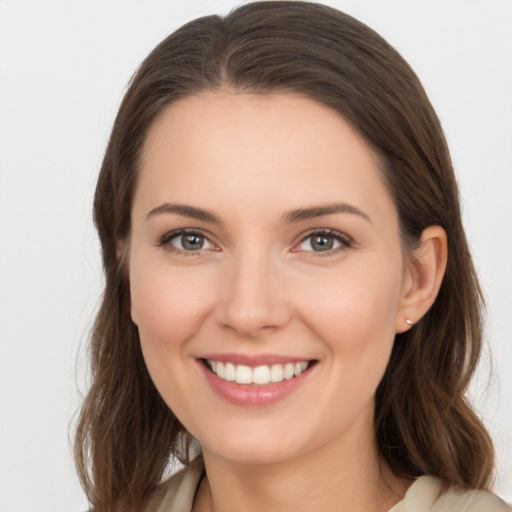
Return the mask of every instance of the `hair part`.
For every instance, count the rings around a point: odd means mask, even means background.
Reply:
[[[76,433],[75,454],[79,475],[94,512],[141,510],[174,457],[187,463],[189,435],[155,389],[143,360],[138,332],[130,317],[130,294],[126,258],[117,258],[119,243],[129,241],[131,208],[147,131],[158,116],[175,100],[204,91],[228,87],[238,91],[254,93],[297,92],[334,109],[358,131],[382,161],[382,171],[397,208],[402,236],[408,247],[417,244],[425,227],[438,224],[447,231],[449,256],[446,273],[438,297],[428,313],[411,330],[397,335],[389,364],[376,393],[375,430],[379,452],[397,476],[412,478],[425,474],[436,476],[450,483],[472,488],[487,488],[491,481],[494,459],[491,438],[464,396],[482,347],[482,297],[462,225],[457,185],[442,127],[416,75],[398,53],[374,31],[346,14],[322,5],[305,2],[275,1],[251,3],[233,10],[227,17],[209,16],[192,21],[171,34],[150,53],[132,79],[115,121],[99,176],[94,201],[94,220],[100,237],[106,283],[90,342],[92,385],[82,407]]]

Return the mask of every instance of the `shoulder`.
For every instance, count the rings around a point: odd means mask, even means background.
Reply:
[[[452,486],[445,488],[440,480],[436,478],[428,476],[424,476],[417,479],[407,492],[403,500],[398,503],[392,508],[390,512],[512,512],[512,507],[493,494],[489,492],[477,490],[470,490]]]
[[[151,498],[148,506],[145,512],[190,512],[192,507],[197,488],[204,474],[204,465],[202,457],[198,457],[183,469],[170,477],[169,479],[161,483]]]
[[[442,494],[439,499],[434,510],[439,512],[450,511],[473,512],[512,512],[512,507],[491,492],[483,491],[468,490],[457,488],[450,488]]]

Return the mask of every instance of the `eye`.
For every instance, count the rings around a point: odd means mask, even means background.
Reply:
[[[296,250],[300,251],[315,252],[337,252],[351,246],[351,239],[341,233],[330,230],[325,231],[318,231],[311,233],[302,239],[300,243],[296,246]]]
[[[190,253],[205,250],[215,249],[216,247],[203,233],[195,231],[185,231],[181,230],[170,232],[163,236],[158,245],[165,247],[174,252],[186,252]]]

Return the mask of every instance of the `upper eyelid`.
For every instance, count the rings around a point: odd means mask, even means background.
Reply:
[[[338,238],[344,241],[353,243],[353,238],[345,233],[331,228],[313,228],[299,235],[299,243],[316,234],[331,236]]]
[[[308,256],[323,257],[333,256],[348,249],[353,248],[355,245],[354,239],[348,235],[335,229],[319,228],[321,229],[313,229],[301,235],[299,241],[294,244],[291,250],[293,252],[302,252],[308,255]],[[330,236],[338,240],[341,246],[323,251],[304,250],[298,249],[299,246],[314,235],[319,235]]]
[[[353,238],[345,233],[332,228],[311,228],[297,236],[295,241],[292,245],[292,249],[306,240],[315,234],[331,236],[340,240],[346,244],[354,245],[354,241]],[[166,232],[158,238],[157,245],[162,245],[167,244],[174,238],[183,234],[198,234],[205,237],[210,243],[217,247],[221,245],[213,235],[206,230],[199,228],[188,227],[186,228],[178,228]]]
[[[159,236],[155,244],[158,247],[165,247],[169,250],[171,250],[170,247],[172,246],[172,251],[177,252],[186,252],[190,254],[195,251],[183,251],[176,247],[171,245],[171,240],[181,235],[186,234],[197,234],[204,237],[211,244],[215,247],[219,246],[214,237],[206,231],[202,229],[196,228],[178,228],[166,232]],[[201,251],[205,249],[198,249],[195,253]]]
[[[213,243],[211,239],[215,237],[207,231],[199,228],[178,228],[171,230],[167,231],[160,236],[158,240],[163,240],[164,238],[171,239],[182,234],[198,234],[206,238]]]

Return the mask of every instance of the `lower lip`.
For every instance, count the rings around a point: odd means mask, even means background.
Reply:
[[[236,405],[245,406],[264,406],[272,404],[284,399],[295,391],[305,382],[309,375],[312,368],[311,366],[298,376],[291,379],[265,385],[244,385],[222,379],[218,377],[205,366],[202,360],[198,362],[208,382],[214,391],[222,398],[227,401]]]

